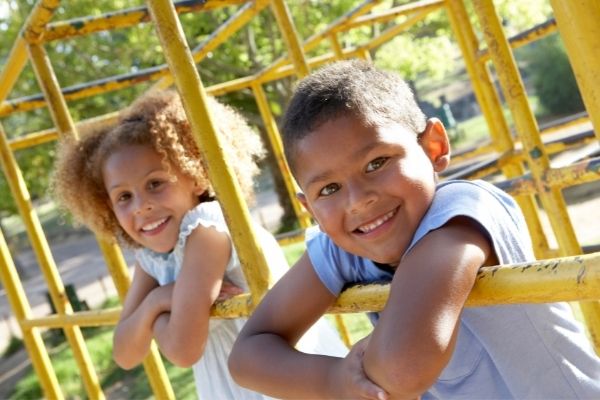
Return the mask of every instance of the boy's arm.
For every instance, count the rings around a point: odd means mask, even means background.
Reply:
[[[149,275],[136,263],[133,281],[128,291],[113,337],[113,358],[120,367],[127,369],[137,366],[147,354],[152,338],[152,325],[159,314],[169,310],[172,289],[172,285],[159,287],[154,279]]]
[[[455,217],[442,227],[425,235],[404,257],[396,270],[391,286],[389,298],[364,354],[363,366],[369,378],[390,393],[393,398],[414,398],[422,394],[435,382],[452,355],[462,310],[474,283],[477,271],[483,265],[496,264],[494,253],[488,240],[474,221],[465,217]]]
[[[231,242],[228,235],[213,228],[199,226],[188,236],[184,251],[183,263],[181,271],[174,284],[172,303],[170,313],[164,313],[156,319],[153,329],[155,338],[163,355],[177,366],[188,367],[194,364],[203,354],[208,334],[210,308],[219,295],[227,263],[231,254]]]
[[[283,398],[369,398],[376,399],[381,390],[366,379],[362,370],[362,346],[357,347],[344,359],[321,355],[306,354],[295,350],[294,346],[305,331],[321,317],[333,302],[335,298],[321,282],[314,271],[306,252],[291,270],[285,274],[267,294],[240,333],[229,358],[229,366],[230,372],[238,384],[274,397]]]

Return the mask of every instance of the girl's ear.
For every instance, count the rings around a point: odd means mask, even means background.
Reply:
[[[207,190],[207,188],[199,182],[195,181],[194,183],[193,192],[194,195],[199,197],[200,196]]]
[[[450,146],[448,137],[445,128],[439,119],[435,118],[431,118],[427,122],[425,130],[419,137],[419,143],[431,161],[435,171],[439,173],[446,169],[450,162]]]

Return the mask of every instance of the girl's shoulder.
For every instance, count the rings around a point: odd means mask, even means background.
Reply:
[[[220,206],[217,201],[202,202],[187,212],[182,219],[179,236],[179,244],[183,245],[190,234],[197,228],[201,226],[210,228],[211,227],[220,232],[228,233],[228,229]]]

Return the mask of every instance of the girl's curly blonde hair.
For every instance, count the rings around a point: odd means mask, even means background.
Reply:
[[[129,145],[149,145],[161,156],[166,169],[174,168],[206,188],[206,195],[213,195],[206,169],[193,137],[180,97],[176,91],[154,91],[143,96],[122,112],[116,124],[97,128],[82,134],[81,140],[62,139],[59,143],[52,183],[53,193],[63,210],[71,213],[77,223],[84,224],[97,234],[107,239],[117,238],[125,244],[134,247],[140,247],[122,229],[112,211],[102,176],[103,163],[111,153],[121,147]],[[264,148],[259,137],[248,125],[243,117],[231,108],[209,96],[209,107],[230,162],[245,197],[249,200],[253,200],[253,178],[259,171],[257,161],[264,156]]]

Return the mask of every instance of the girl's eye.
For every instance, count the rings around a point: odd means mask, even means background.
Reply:
[[[125,193],[120,193],[117,197],[117,202],[120,203],[128,201],[131,197],[131,194],[127,192],[123,192]]]
[[[319,193],[320,196],[328,196],[338,191],[340,187],[339,184],[333,183],[331,184],[329,184],[322,188]]]
[[[386,157],[379,157],[375,159],[368,163],[366,170],[366,172],[371,172],[379,169],[380,168],[387,162],[388,158]]]
[[[164,182],[161,180],[151,180],[148,184],[148,186],[150,190],[154,190],[160,188],[161,186]]]

